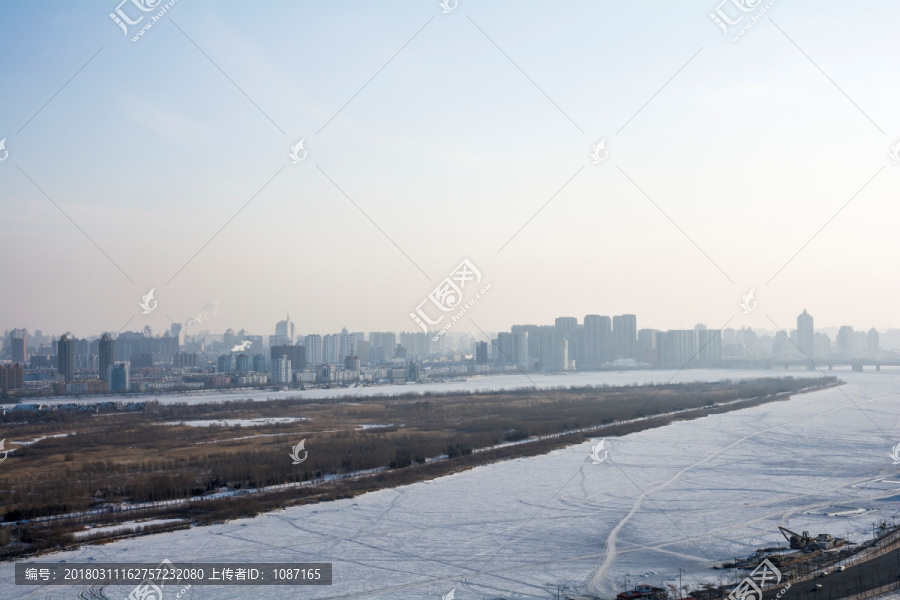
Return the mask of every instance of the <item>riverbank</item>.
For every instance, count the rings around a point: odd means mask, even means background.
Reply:
[[[6,431],[20,430],[29,440],[16,448],[0,473],[0,491],[5,499],[3,559],[65,548],[222,521],[286,507],[343,498],[445,476],[495,462],[543,454],[594,437],[616,437],[669,424],[786,399],[791,395],[837,385],[835,380],[778,378],[738,382],[680,384],[662,387],[583,388],[551,391],[535,390],[360,401],[358,397],[322,403],[303,399],[204,405],[148,405],[146,412],[121,414],[45,412],[29,415],[26,422],[9,421],[22,415],[4,416]],[[287,453],[302,435],[308,444],[301,466],[292,465]],[[216,426],[232,419],[245,425]]]

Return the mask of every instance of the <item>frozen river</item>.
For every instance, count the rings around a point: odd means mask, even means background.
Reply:
[[[857,541],[871,534],[872,524],[900,513],[900,465],[892,465],[891,448],[900,441],[900,372],[839,373],[847,385],[745,410],[688,421],[608,440],[608,461],[592,465],[589,442],[534,457],[493,464],[443,478],[344,500],[277,511],[253,518],[49,555],[42,561],[150,562],[187,561],[333,562],[334,585],[326,587],[193,587],[181,597],[186,600],[225,599],[336,598],[439,599],[455,588],[455,599],[553,598],[559,584],[567,593],[588,592],[610,598],[628,583],[671,584],[683,567],[685,583],[734,577],[732,572],[710,570],[712,564],[784,541],[776,526],[848,536]],[[63,587],[30,588],[12,585],[12,564],[0,565],[0,584],[4,598],[76,599],[79,590]],[[580,381],[578,375],[562,377],[567,384],[664,382],[672,372],[603,373],[604,381]],[[731,377],[763,376],[770,372],[689,371],[675,381]],[[107,587],[107,598],[126,598],[130,587]],[[164,600],[173,599],[179,590],[167,588]],[[561,385],[559,378],[547,377],[547,386]]]
[[[792,375],[798,377],[814,376],[818,374],[804,371],[729,369],[690,369],[681,371],[673,370],[635,370],[542,374],[538,373],[501,375],[469,376],[463,381],[443,381],[420,383],[376,385],[352,388],[341,388],[274,391],[253,389],[174,394],[108,395],[76,398],[72,397],[30,400],[26,402],[45,404],[112,402],[131,402],[156,399],[163,403],[172,402],[192,403],[209,402],[219,402],[250,399],[258,401],[296,397],[314,399],[321,398],[389,396],[407,394],[469,392],[508,389],[570,387],[593,385],[621,385],[678,383],[694,381],[711,381]],[[2,408],[12,408],[13,404],[0,404]],[[834,372],[839,375],[847,370]]]

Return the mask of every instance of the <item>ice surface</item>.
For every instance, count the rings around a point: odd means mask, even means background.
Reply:
[[[756,548],[784,543],[776,526],[852,537],[856,542],[871,535],[872,523],[899,514],[900,466],[891,464],[890,448],[900,440],[900,372],[840,373],[849,384],[749,409],[687,421],[608,440],[609,460],[595,466],[589,459],[590,441],[542,455],[494,464],[430,481],[342,500],[277,511],[256,517],[43,556],[40,561],[123,562],[195,561],[333,562],[334,585],[327,587],[192,587],[185,600],[228,599],[332,598],[439,599],[455,587],[455,598],[551,598],[559,584],[569,593],[590,592],[608,598],[628,583],[671,584],[682,566],[685,583],[735,579],[733,571],[711,571],[712,564],[752,553]],[[0,587],[7,598],[59,600],[77,597],[78,589],[14,587],[12,564],[0,564]],[[106,598],[125,598],[129,587],[106,587]],[[867,513],[828,517],[836,506],[840,512],[862,507]]]
[[[460,381],[446,381],[365,386],[350,388],[318,388],[303,390],[286,390],[280,391],[254,390],[208,391],[174,394],[109,395],[73,398],[65,397],[35,400],[35,404],[49,405],[58,404],[89,404],[106,401],[127,403],[155,399],[162,403],[195,403],[293,398],[318,399],[328,399],[348,396],[363,397],[432,393],[467,392],[538,387],[544,389],[562,386],[571,387],[575,386],[600,385],[664,384],[671,380],[675,383],[695,381],[717,381],[725,379],[741,379],[772,376],[777,376],[784,373],[766,371],[691,369],[684,370],[665,369],[661,370],[633,370],[542,374],[538,373],[505,375],[472,376]],[[0,404],[0,408],[12,409],[14,404]],[[807,376],[807,372],[792,372],[799,377]]]
[[[174,523],[183,521],[180,519],[153,519],[144,521],[130,521],[119,523],[114,525],[100,526],[93,527],[82,531],[77,532],[73,535],[77,540],[94,534],[105,533],[130,529]]]
[[[181,425],[193,427],[205,427],[216,426],[231,427],[236,426],[249,427],[263,425],[289,423],[309,419],[306,417],[267,417],[263,418],[243,419],[192,420],[184,421],[165,422],[160,424],[167,425]]]

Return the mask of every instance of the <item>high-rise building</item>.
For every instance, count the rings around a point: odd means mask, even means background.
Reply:
[[[131,355],[129,360],[130,366],[137,369],[144,368],[148,368],[153,366],[153,360],[152,353],[137,353]]]
[[[888,328],[883,336],[880,336],[880,344],[887,350],[900,350],[900,329],[892,328]]]
[[[58,373],[64,377],[66,382],[71,382],[74,378],[74,339],[67,333],[60,338],[57,344],[57,365]]]
[[[529,356],[528,333],[524,332],[511,333],[502,332],[498,334],[499,356],[499,360],[498,364],[502,366],[514,365],[523,370],[531,370],[531,362]]]
[[[304,339],[304,345],[306,349],[306,358],[307,364],[314,366],[324,363],[323,350],[323,341],[321,335],[307,335]]]
[[[255,354],[253,357],[253,371],[258,372],[266,372],[266,360],[264,354]]]
[[[233,371],[233,362],[231,354],[219,355],[217,363],[218,368],[218,372],[223,373],[229,373]]]
[[[357,356],[356,347],[357,339],[355,335],[348,332],[346,328],[343,328],[340,335],[339,348],[339,360],[337,364],[341,363],[349,356]]]
[[[801,353],[810,360],[815,354],[815,343],[814,320],[812,316],[804,309],[802,314],[797,317],[797,344]]]
[[[624,315],[614,316],[612,321],[613,351],[613,359],[620,359],[635,358],[635,349],[637,333],[636,315],[632,314],[626,314]]]
[[[869,355],[874,355],[878,353],[880,348],[880,339],[879,332],[873,327],[868,331],[867,336],[867,351]]]
[[[666,367],[684,368],[690,366],[698,366],[699,362],[696,358],[697,353],[696,334],[695,330],[670,330],[665,332],[658,332],[657,341],[659,364]]]
[[[282,356],[272,360],[271,376],[270,381],[271,384],[291,384],[293,375],[291,365],[291,361]]]
[[[184,339],[182,331],[183,327],[182,323],[173,323],[170,328],[169,332],[172,337],[176,338],[179,349],[184,343]]]
[[[498,350],[496,364],[499,366],[510,366],[515,364],[515,352],[514,347],[513,334],[508,332],[498,332],[497,344]]]
[[[376,364],[381,364],[389,361],[395,356],[397,349],[397,341],[396,334],[392,332],[370,332],[369,337],[372,355],[372,362]]]
[[[358,356],[354,355],[350,355],[344,358],[344,369],[347,371],[360,372],[360,361]]]
[[[357,355],[359,359],[362,364],[367,364],[371,362],[370,342],[365,340],[360,340],[358,336],[356,340],[356,345]]]
[[[27,347],[27,341],[25,338],[17,337],[13,337],[10,339],[11,345],[11,349],[12,361],[15,363],[19,363],[24,364],[26,359]]]
[[[11,352],[13,362],[24,364],[27,352],[28,352],[29,336],[27,329],[22,328],[20,329],[14,329],[9,332],[9,345]],[[40,341],[32,344],[36,349],[40,346]],[[35,332],[36,337],[39,332]]]
[[[845,325],[840,327],[837,336],[837,346],[840,351],[848,354],[853,352],[854,340],[853,341],[854,333],[852,326]]]
[[[481,341],[475,343],[475,364],[488,364],[488,351],[487,342]]]
[[[832,349],[832,343],[830,337],[826,334],[822,332],[816,332],[814,335],[815,355],[825,355],[831,353]]]
[[[116,338],[115,349],[115,362],[125,362],[130,360],[131,356],[141,354],[152,354],[152,340],[143,333],[126,331],[118,334]],[[190,346],[193,350],[198,349],[196,344],[197,340],[195,337]],[[202,349],[202,337],[200,343]]]
[[[98,352],[99,360],[98,368],[99,374],[99,379],[108,383],[110,375],[109,371],[115,360],[115,340],[108,334],[103,334],[100,340]]]
[[[294,324],[288,314],[285,320],[277,322],[275,330],[275,337],[282,340],[279,345],[293,344],[294,338]]]
[[[328,334],[323,337],[323,363],[333,365],[344,363],[340,355],[341,348],[340,343],[340,334]]]
[[[540,335],[540,359],[539,363],[541,372],[560,372],[568,370],[569,361],[568,350],[568,340],[561,338],[557,332],[553,331],[543,331]]]
[[[110,369],[109,386],[109,391],[120,392],[125,392],[129,391],[130,384],[129,369],[129,365],[126,363],[120,363],[115,365]]]
[[[578,321],[576,317],[557,317],[555,321],[554,325],[560,338],[571,339],[573,338],[578,325]]]
[[[640,362],[652,364],[658,364],[658,354],[657,337],[658,331],[653,329],[642,329],[638,331],[638,338],[636,348],[636,360]]]
[[[579,325],[576,317],[559,317],[555,319],[554,327],[558,335],[558,339],[567,339],[568,355],[569,360],[583,360],[583,352],[581,348],[581,339],[583,335],[583,327]]]
[[[406,349],[408,358],[412,360],[419,360],[429,355],[431,350],[430,335],[420,331],[415,332],[401,332],[400,337],[400,342]]]
[[[594,315],[585,315],[584,320],[581,353],[582,358],[578,369],[595,369],[610,361],[612,346],[612,329],[611,320],[608,316]]]
[[[275,346],[270,349],[270,357],[272,361],[280,357],[288,358],[291,362],[292,370],[299,371],[306,367],[307,363],[305,346],[299,345],[289,345],[287,346]]]
[[[240,353],[235,359],[235,370],[238,372],[246,372],[250,371],[251,363],[250,357],[243,353]]]
[[[196,353],[179,353],[174,356],[172,363],[174,368],[188,368],[197,367],[198,363]]]
[[[533,368],[534,365],[540,361],[540,334],[542,330],[540,326],[528,324],[526,325],[513,325],[511,329],[511,333],[516,334],[527,334],[528,352],[529,365]],[[549,331],[555,331],[555,326],[543,326]],[[491,348],[489,344],[489,351],[496,351],[496,348]]]
[[[701,329],[697,331],[699,348],[698,353],[699,365],[709,367],[715,367],[721,365],[722,355],[722,349],[721,336],[718,330]]]
[[[20,389],[25,387],[24,381],[24,366],[19,363],[11,363],[13,364],[0,365],[0,391],[5,392],[12,390]]]
[[[236,335],[233,329],[228,328],[223,335],[223,346],[225,351],[228,352],[232,351],[236,343]]]

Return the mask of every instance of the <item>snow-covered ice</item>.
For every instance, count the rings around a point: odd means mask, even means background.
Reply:
[[[606,437],[609,459],[598,465],[590,462],[591,440],[540,456],[493,464],[430,481],[342,500],[276,511],[257,517],[44,556],[43,561],[147,562],[174,561],[333,562],[334,585],[326,587],[193,587],[185,599],[373,598],[408,599],[440,598],[455,587],[455,598],[549,598],[559,584],[569,592],[589,592],[611,598],[628,575],[631,583],[672,584],[680,566],[687,571],[683,582],[733,580],[734,572],[710,569],[715,563],[752,553],[756,548],[783,543],[776,526],[851,537],[857,541],[871,535],[872,523],[897,515],[900,508],[900,465],[892,465],[891,447],[900,440],[900,372],[839,373],[849,384],[749,409],[687,421],[618,438]],[[9,598],[59,600],[76,597],[77,590],[64,587],[32,588],[12,585],[13,565],[0,564],[0,584]],[[129,587],[106,587],[109,598],[125,598]]]
[[[692,369],[686,370],[661,369],[558,373],[542,374],[542,373],[470,376],[462,380],[364,386],[349,388],[315,388],[303,390],[284,390],[276,391],[251,389],[206,391],[190,393],[168,394],[114,395],[71,397],[32,400],[36,404],[48,405],[59,404],[91,404],[99,402],[119,402],[126,403],[157,399],[161,403],[184,403],[189,404],[215,402],[296,398],[311,399],[330,399],[348,397],[371,397],[410,394],[465,392],[530,388],[548,389],[561,386],[570,387],[601,385],[663,384],[672,380],[676,383],[694,381],[717,381],[725,379],[742,379],[772,376],[778,376],[784,373],[766,371],[707,369]],[[806,372],[795,371],[790,374],[800,377],[809,376]],[[15,404],[0,404],[0,408],[13,409]]]
[[[240,419],[224,419],[202,420],[196,420],[165,422],[159,424],[166,425],[182,425],[192,427],[206,427],[215,426],[230,427],[237,426],[248,427],[264,425],[288,423],[305,420],[309,417],[262,417],[264,418]]]
[[[180,519],[153,519],[144,521],[130,521],[119,523],[112,525],[108,525],[92,527],[75,533],[74,538],[79,539],[100,533],[106,533],[130,529],[174,523],[183,521]]]

